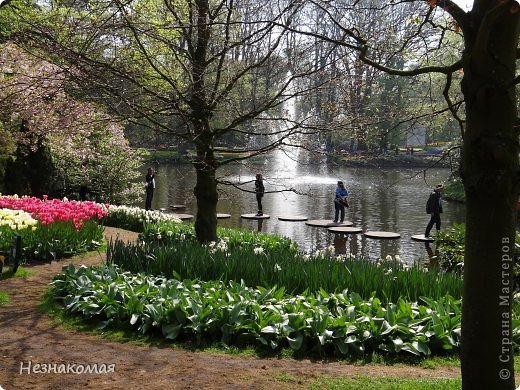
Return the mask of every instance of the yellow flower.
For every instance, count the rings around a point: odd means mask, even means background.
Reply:
[[[24,211],[20,210],[0,209],[0,226],[7,226],[11,229],[16,231],[25,229],[31,227],[34,231],[38,222],[30,216],[30,214]]]

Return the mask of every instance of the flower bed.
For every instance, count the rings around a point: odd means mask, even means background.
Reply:
[[[375,292],[380,299],[386,302],[402,298],[415,301],[422,296],[438,299],[448,294],[457,298],[461,298],[462,284],[460,276],[452,273],[445,273],[435,269],[429,271],[418,265],[409,267],[396,259],[375,263],[367,259],[355,258],[348,256],[335,256],[330,249],[309,255],[303,255],[295,251],[290,239],[270,235],[236,231],[227,236],[228,230],[219,230],[220,240],[204,246],[195,241],[189,227],[185,224],[160,224],[148,226],[143,234],[145,238],[144,242],[132,243],[117,241],[109,243],[107,249],[107,263],[120,266],[124,270],[185,279],[215,280],[240,282],[242,279],[248,286],[261,286],[268,289],[274,286],[283,287],[289,292],[293,293],[326,291],[331,293],[345,290],[354,291],[367,299]]]
[[[41,199],[33,197],[3,196],[0,199],[0,207],[15,210],[23,210],[39,221],[42,225],[51,224],[57,221],[72,221],[75,227],[79,230],[85,221],[93,219],[98,220],[107,215],[106,208],[94,202],[82,202],[54,199],[50,200],[45,196]]]
[[[179,223],[182,221],[171,214],[169,214],[158,211],[145,210],[141,208],[134,207],[110,205],[108,208],[108,213],[103,218],[102,223],[106,226],[110,226],[133,231],[138,233],[143,231],[148,224],[163,222],[175,222]]]
[[[42,200],[34,197],[0,196],[0,203],[0,234],[0,252],[8,252],[12,244],[14,231],[21,235],[21,260],[44,260],[60,258],[95,249],[100,246],[103,238],[103,227],[98,224],[98,220],[106,215],[106,206],[100,205],[93,202],[80,202],[54,199],[49,201],[45,196]]]

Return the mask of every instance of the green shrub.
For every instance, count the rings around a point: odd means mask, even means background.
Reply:
[[[461,271],[464,263],[465,237],[465,224],[455,224],[448,230],[442,230],[436,233],[435,238],[435,243],[439,251],[439,261],[442,268],[448,271]]]
[[[448,271],[462,272],[464,265],[465,235],[466,225],[464,224],[454,224],[449,230],[438,232],[435,237],[435,242],[439,250],[439,261],[442,268]],[[517,230],[515,241],[514,287],[516,291],[520,289],[520,234]]]
[[[463,185],[461,181],[462,180],[453,180],[445,184],[443,197],[446,199],[452,200],[460,202],[465,202],[465,194]]]

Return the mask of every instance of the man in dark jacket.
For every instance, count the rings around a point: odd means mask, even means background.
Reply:
[[[434,224],[436,225],[436,230],[439,231],[441,227],[441,222],[440,215],[442,211],[441,193],[443,189],[443,184],[438,184],[434,190],[430,195],[427,202],[426,207],[426,213],[431,215],[431,217],[424,234],[425,237],[430,237],[430,232]]]
[[[145,208],[147,210],[152,210],[152,202],[155,186],[155,173],[153,169],[149,167],[147,174],[145,178],[145,184],[146,193]]]
[[[258,211],[256,215],[257,216],[263,216],[262,198],[263,198],[265,191],[265,190],[263,182],[263,178],[261,174],[257,174],[256,176],[255,185],[256,201],[257,199]]]

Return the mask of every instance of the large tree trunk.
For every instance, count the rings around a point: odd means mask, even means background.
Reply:
[[[208,153],[199,153],[197,160],[194,164],[196,170],[197,180],[194,192],[197,202],[197,211],[195,225],[195,229],[198,240],[202,243],[206,243],[217,240],[217,235],[216,231],[217,225],[216,209],[218,200],[215,163],[212,152],[208,151]]]
[[[518,42],[518,16],[509,12],[513,2],[508,1],[501,11],[484,12],[499,3],[481,5],[474,10],[472,27],[477,29],[465,33],[466,47],[463,84],[466,106],[467,127],[464,136],[463,156],[461,170],[466,196],[466,239],[462,317],[462,348],[461,356],[463,389],[514,389],[513,353],[511,316],[513,276],[515,224],[514,210],[518,193],[518,137],[515,90],[514,85],[516,47]]]
[[[205,77],[208,66],[207,55],[208,47],[210,40],[209,17],[209,0],[195,0],[196,16],[195,28],[197,32],[195,49],[192,54],[192,95],[190,101],[192,111],[190,120],[195,136],[194,141],[196,145],[197,155],[194,165],[197,173],[197,181],[194,191],[197,201],[197,212],[195,224],[196,235],[200,243],[206,243],[217,240],[216,227],[217,223],[216,210],[218,199],[216,179],[216,163],[213,150],[214,136],[210,123],[212,112],[208,98]]]

